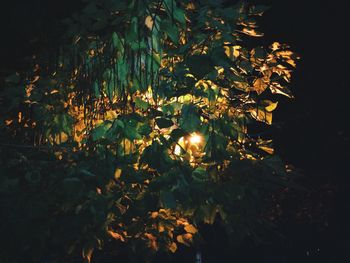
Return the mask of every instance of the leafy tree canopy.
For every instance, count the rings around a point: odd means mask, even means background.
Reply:
[[[237,242],[247,235],[260,239],[264,228],[270,223],[263,215],[265,195],[274,189],[290,184],[290,175],[279,158],[274,155],[270,140],[250,136],[248,124],[257,121],[272,125],[272,115],[277,106],[277,94],[292,97],[288,85],[298,57],[286,45],[275,42],[269,48],[259,47],[250,48],[245,45],[246,37],[262,37],[255,20],[268,8],[264,6],[252,6],[243,1],[230,5],[210,0],[193,1],[157,0],[86,0],[86,6],[82,11],[63,21],[67,29],[56,53],[49,57],[38,55],[33,58],[33,69],[25,73],[11,75],[6,80],[6,86],[1,92],[1,131],[3,140],[0,148],[2,159],[1,194],[8,200],[0,205],[11,212],[7,217],[8,223],[18,230],[15,238],[23,251],[39,258],[53,248],[58,253],[70,254],[81,250],[85,260],[90,261],[93,251],[111,239],[126,242],[133,251],[149,253],[162,250],[175,252],[179,245],[200,246],[202,241],[199,229],[202,224],[213,224],[218,214],[232,242]],[[31,224],[30,230],[21,222],[10,222],[12,217],[23,217]],[[9,200],[19,203],[16,208],[10,207]],[[22,148],[6,146],[20,143]]]

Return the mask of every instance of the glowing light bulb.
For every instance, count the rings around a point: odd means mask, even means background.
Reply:
[[[190,144],[194,144],[195,145],[201,143],[202,139],[203,138],[199,135],[195,133],[191,134],[191,135],[189,139]]]

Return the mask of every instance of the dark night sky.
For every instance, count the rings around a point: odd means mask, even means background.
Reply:
[[[275,135],[275,140],[277,152],[286,162],[290,163],[303,170],[309,181],[317,185],[332,184],[337,190],[334,220],[340,227],[335,226],[334,232],[338,239],[344,237],[349,244],[349,230],[348,223],[350,219],[345,211],[350,211],[349,184],[348,173],[350,141],[348,124],[350,111],[349,97],[350,81],[350,47],[348,37],[349,31],[349,5],[346,0],[334,0],[330,1],[314,0],[254,0],[257,2],[270,4],[272,8],[261,18],[261,29],[265,33],[264,44],[268,45],[274,41],[288,43],[302,58],[294,75],[291,88],[296,98],[292,101],[284,99],[280,101],[275,120],[282,123],[282,128]],[[38,44],[29,42],[34,38],[42,39],[58,23],[60,19],[79,9],[79,1],[69,0],[54,1],[40,0],[8,0],[5,7],[3,2],[0,11],[0,75],[24,68],[23,57],[30,55],[33,49],[38,48]]]

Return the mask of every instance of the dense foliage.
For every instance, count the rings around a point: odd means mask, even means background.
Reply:
[[[199,247],[203,241],[198,230],[202,224],[213,224],[216,218],[222,223],[233,244],[248,235],[259,241],[272,223],[269,219],[268,195],[275,190],[290,184],[292,174],[273,152],[270,140],[250,135],[247,124],[257,121],[272,124],[272,112],[278,107],[273,94],[292,96],[287,86],[297,57],[287,46],[275,42],[267,49],[260,47],[249,48],[244,45],[245,38],[263,36],[257,29],[255,18],[262,15],[267,7],[247,5],[244,1],[231,6],[218,1],[132,0],[86,0],[86,6],[81,12],[65,20],[67,31],[55,54],[33,56],[33,69],[25,73],[16,73],[6,78],[6,85],[1,91],[1,154],[0,205],[4,215],[0,229],[6,240],[1,256],[7,258],[15,253],[21,258],[26,255],[35,262],[50,254],[59,257],[82,251],[82,256],[89,262],[93,251],[113,239],[126,244],[132,253],[146,255],[159,251],[176,251],[179,245]]]

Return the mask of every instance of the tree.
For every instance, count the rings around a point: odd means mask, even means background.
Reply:
[[[5,171],[1,184],[1,192],[8,200],[15,199],[22,205],[6,218],[19,217],[19,210],[30,203],[37,211],[27,218],[33,225],[32,232],[20,244],[24,247],[35,240],[36,247],[29,246],[28,251],[38,258],[54,247],[56,253],[70,253],[81,250],[84,258],[90,262],[93,250],[101,247],[110,239],[126,242],[131,249],[148,253],[163,250],[175,252],[179,244],[189,246],[201,246],[200,225],[213,223],[218,215],[232,241],[239,242],[246,234],[261,239],[262,231],[269,223],[264,213],[266,195],[275,189],[289,184],[291,173],[287,173],[281,160],[274,155],[270,140],[256,138],[249,133],[248,124],[257,121],[272,125],[272,112],[277,108],[277,102],[271,101],[274,94],[293,97],[287,86],[298,57],[285,45],[275,42],[267,49],[260,47],[249,48],[244,46],[246,37],[260,37],[255,18],[266,10],[265,6],[252,6],[242,2],[232,5],[216,1],[135,0],[131,1],[88,0],[82,12],[64,20],[67,29],[55,57],[36,56],[33,60],[34,68],[27,73],[10,75],[2,95],[1,111],[5,113],[1,118],[3,137],[10,142],[15,140],[30,147],[30,154],[24,150],[14,150],[4,144],[0,152],[5,161],[1,165]],[[31,190],[32,200],[20,191],[24,187]],[[52,216],[52,221],[42,224],[34,225]],[[2,204],[3,209],[14,210]],[[38,201],[43,194],[45,201]],[[55,234],[55,240],[48,241]]]

